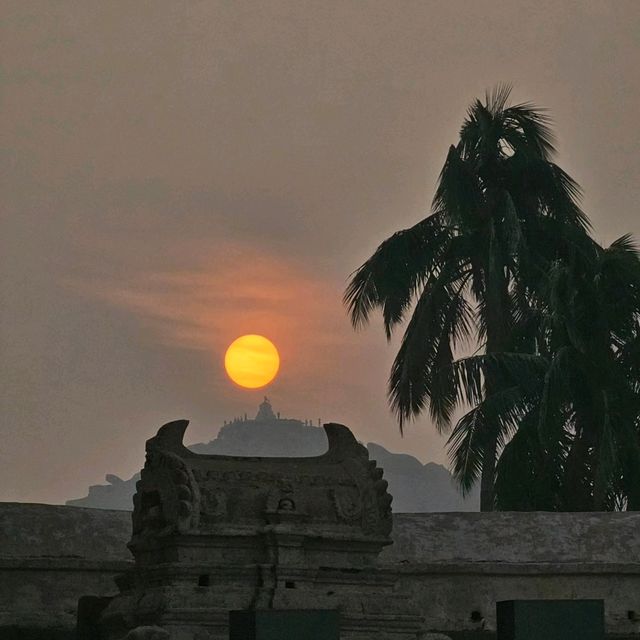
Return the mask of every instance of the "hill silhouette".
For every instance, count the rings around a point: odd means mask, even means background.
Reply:
[[[189,449],[198,454],[209,454],[251,456],[275,456],[298,457],[322,455],[327,449],[327,441],[323,428],[312,425],[311,421],[282,418],[274,413],[266,397],[259,409],[255,419],[237,418],[224,424],[216,438],[208,442],[189,445]],[[377,443],[367,443],[369,454],[384,470],[384,475],[394,499],[392,504],[394,512],[473,511],[478,510],[478,496],[475,492],[466,498],[462,497],[454,485],[451,475],[444,466],[433,463],[423,464],[411,455],[391,452]],[[66,501],[67,505],[108,509],[132,510],[132,498],[139,473],[125,481],[111,473],[106,475],[107,484],[90,486],[86,497]]]

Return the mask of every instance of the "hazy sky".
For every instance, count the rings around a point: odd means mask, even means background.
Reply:
[[[348,275],[391,233],[426,215],[437,175],[471,100],[499,81],[513,82],[515,100],[530,100],[550,108],[559,137],[559,163],[585,187],[585,205],[600,240],[609,241],[628,231],[640,235],[639,194],[640,1],[636,0],[523,2],[471,1],[258,1],[93,0],[57,1],[3,0],[3,210],[0,237],[1,410],[0,500],[57,502],[82,495],[108,471],[128,477],[142,465],[144,442],[168,419],[191,418],[187,442],[210,440],[224,419],[255,410],[264,393],[240,390],[227,380],[221,366],[225,347],[241,333],[264,333],[276,343],[282,354],[281,376],[266,391],[282,415],[345,422],[362,439],[414,454],[423,460],[446,461],[443,442],[426,419],[416,423],[402,440],[386,405],[386,380],[394,349],[386,344],[379,319],[366,332],[353,333],[340,301]]]

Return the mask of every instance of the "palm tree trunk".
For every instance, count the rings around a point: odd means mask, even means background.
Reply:
[[[502,271],[494,274],[493,282],[488,282],[486,327],[487,335],[485,352],[489,354],[503,352],[507,346],[507,320],[505,316],[505,302],[508,297],[507,282]],[[480,511],[495,511],[495,475],[497,456],[498,425],[487,435],[484,449],[480,488]],[[485,398],[500,390],[501,384],[494,373],[487,372],[485,380]]]
[[[607,493],[606,490],[606,483],[603,482],[601,478],[597,477],[596,482],[594,488],[593,503],[592,508],[595,511],[607,511],[606,504]]]
[[[584,472],[587,467],[587,460],[589,445],[586,435],[586,421],[578,418],[576,428],[576,434],[570,448],[567,458],[563,494],[563,510],[576,512],[591,511],[593,507],[591,492],[586,489]]]
[[[592,505],[591,509],[594,511],[606,511],[608,483],[606,478],[603,477],[602,468],[602,462],[598,456],[592,470],[593,476],[593,488]],[[595,448],[597,453],[606,444],[602,442],[602,435],[598,434]]]

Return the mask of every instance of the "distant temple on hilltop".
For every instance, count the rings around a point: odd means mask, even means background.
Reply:
[[[196,453],[246,456],[251,455],[271,457],[302,457],[320,455],[327,450],[327,439],[318,419],[318,427],[313,426],[312,420],[301,420],[281,417],[280,412],[275,413],[268,398],[265,396],[254,419],[249,419],[246,413],[243,417],[237,417],[230,421],[225,421],[216,438],[210,442],[191,445],[190,449]]]
[[[302,421],[295,419],[284,419],[280,417],[280,412],[274,413],[272,406],[267,396],[264,396],[264,400],[259,406],[255,419],[250,422],[265,422],[286,421],[293,422],[307,426],[313,426],[311,420],[306,419]],[[230,421],[224,421],[224,426],[246,422],[250,421],[245,413],[243,418],[237,417]],[[318,427],[321,427],[321,419],[318,417]]]
[[[188,449],[198,454],[215,455],[275,457],[306,457],[323,455],[327,450],[328,444],[324,429],[320,428],[321,420],[317,420],[318,427],[309,419],[284,418],[274,410],[266,395],[253,420],[246,415],[224,422],[216,437],[208,442],[189,445]],[[463,498],[455,487],[450,474],[444,466],[433,463],[424,464],[409,454],[391,452],[376,443],[367,443],[367,448],[372,459],[377,460],[385,469],[385,476],[394,497],[393,508],[394,512],[475,511],[478,507],[477,492],[473,492],[468,498]],[[107,484],[90,486],[86,497],[67,501],[66,505],[107,509],[132,510],[132,499],[140,475],[136,474],[126,481],[113,474],[106,474]]]

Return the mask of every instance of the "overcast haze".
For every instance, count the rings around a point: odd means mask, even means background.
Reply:
[[[455,142],[468,103],[500,80],[514,83],[514,101],[531,100],[550,109],[559,139],[559,163],[581,183],[598,240],[608,242],[626,232],[640,233],[637,205],[639,192],[640,1],[601,2],[305,2],[43,1],[2,2],[4,209],[0,234],[2,444],[0,450],[0,500],[60,502],[81,495],[108,472],[130,477],[142,464],[144,443],[168,419],[191,418],[187,442],[210,440],[224,419],[255,410],[264,392],[241,390],[228,381],[221,366],[225,347],[242,332],[263,333],[282,351],[281,375],[265,391],[284,416],[345,422],[361,439],[438,462],[446,462],[443,441],[424,418],[401,439],[386,404],[386,379],[395,348],[386,344],[378,317],[368,331],[353,333],[340,301],[348,275],[391,233],[425,216],[448,145]]]

